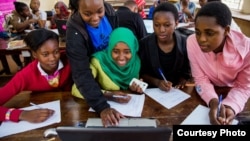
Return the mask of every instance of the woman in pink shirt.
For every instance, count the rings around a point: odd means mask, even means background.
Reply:
[[[245,104],[249,98],[250,94],[250,39],[241,33],[230,29],[230,27],[232,16],[229,8],[224,4],[220,2],[210,2],[203,6],[197,14],[195,21],[195,34],[190,36],[187,41],[187,45],[188,55],[192,72],[196,86],[196,90],[201,97],[207,104],[210,108],[209,116],[211,124],[221,125],[224,124],[231,124],[236,115],[243,110]],[[225,95],[221,101],[221,106],[219,106],[219,96],[220,94],[215,92],[214,86],[225,87],[229,87],[230,91]]]

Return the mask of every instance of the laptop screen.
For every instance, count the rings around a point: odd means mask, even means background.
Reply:
[[[57,127],[56,130],[59,137],[62,141],[169,141],[170,137],[172,133],[172,129],[167,127],[156,127],[158,128],[152,127],[123,127],[95,128],[72,127],[67,127],[63,126],[61,127]]]
[[[55,20],[58,31],[60,36],[65,36],[66,34],[66,26],[67,20]]]

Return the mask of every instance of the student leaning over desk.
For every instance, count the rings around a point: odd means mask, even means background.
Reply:
[[[197,92],[210,108],[209,116],[211,124],[230,124],[238,113],[242,111],[250,95],[250,39],[241,33],[230,29],[230,26],[232,17],[230,9],[224,4],[220,2],[211,2],[204,5],[197,14],[195,20],[195,34],[188,37],[187,42],[188,57],[189,57],[192,73],[194,78]],[[219,104],[218,95],[215,90],[214,86],[225,87],[230,87],[231,89],[222,101],[222,105],[219,111],[218,104]],[[217,116],[217,111],[219,115]]]
[[[112,6],[102,0],[70,0],[70,7],[74,12],[70,17],[67,23],[66,40],[66,51],[72,70],[72,74],[74,82],[82,95],[83,95],[89,106],[93,108],[97,113],[99,113],[102,120],[104,126],[109,125],[107,124],[117,125],[120,118],[125,117],[113,108],[111,108],[103,94],[98,84],[93,77],[92,73],[90,69],[90,56],[94,53],[102,50],[106,48],[108,44],[110,33],[111,35],[112,30],[118,27],[118,20],[114,10]]]
[[[139,47],[138,42],[135,36],[132,31],[127,28],[121,27],[117,28],[111,33],[109,43],[107,48],[92,55],[90,68],[94,77],[97,81],[102,89],[105,89],[104,94],[107,99],[115,101],[121,103],[125,103],[129,101],[131,97],[123,98],[113,98],[112,95],[121,95],[126,96],[126,94],[121,92],[121,90],[130,90],[134,92],[141,93],[143,92],[141,88],[137,85],[135,83],[129,86],[130,82],[133,78],[139,78],[140,62],[139,56],[137,54]],[[83,98],[77,89],[75,85],[74,85],[72,90],[72,94],[78,97]]]
[[[58,35],[51,31],[44,29],[38,29],[31,32],[26,36],[24,40],[28,47],[30,47],[33,57],[36,59],[20,71],[16,73],[10,81],[4,86],[0,88],[0,105],[2,105],[16,95],[22,91],[31,91],[35,92],[50,91],[70,90],[72,85],[71,72],[65,53],[60,55],[59,46]],[[17,122],[20,120],[25,120],[31,122],[41,122],[47,119],[54,111],[47,109],[38,109],[27,111],[16,109],[10,108],[0,107],[0,121],[10,120]]]

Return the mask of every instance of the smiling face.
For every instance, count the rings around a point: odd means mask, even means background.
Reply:
[[[37,51],[33,51],[33,57],[37,59],[40,63],[42,68],[45,72],[49,74],[53,74],[57,69],[58,67],[58,63],[60,58],[59,45],[57,40],[50,40],[52,39],[45,41]]]
[[[124,66],[128,63],[132,56],[130,49],[127,45],[128,44],[122,43],[124,42],[119,42],[119,44],[118,42],[114,48],[113,47],[112,53],[112,57],[115,63],[119,66]]]
[[[83,20],[89,25],[93,27],[98,27],[100,22],[104,15],[105,14],[105,10],[103,0],[79,0],[79,11]]]
[[[173,36],[173,34],[178,23],[179,22],[175,21],[174,15],[170,12],[159,11],[161,12],[156,12],[153,18],[153,25],[154,31],[157,37],[158,41],[164,42],[172,40]]]
[[[201,16],[199,17],[197,17],[195,24],[195,33],[197,41],[200,46],[201,50],[204,52],[209,52],[211,51],[218,52],[222,51],[226,36],[229,33],[230,27],[228,26],[224,28],[216,23],[216,19],[215,17]]]

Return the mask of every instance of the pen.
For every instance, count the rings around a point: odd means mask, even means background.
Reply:
[[[220,113],[221,106],[222,100],[222,95],[220,95],[219,98],[219,102],[218,106],[217,117],[219,117]]]
[[[167,81],[167,80],[164,75],[161,69],[159,68],[158,70],[160,74],[164,80],[166,83]]]
[[[113,98],[124,98],[124,99],[128,98],[128,96],[116,95],[112,95]]]
[[[34,106],[38,108],[42,109],[42,107],[31,102],[30,101],[30,105]]]

